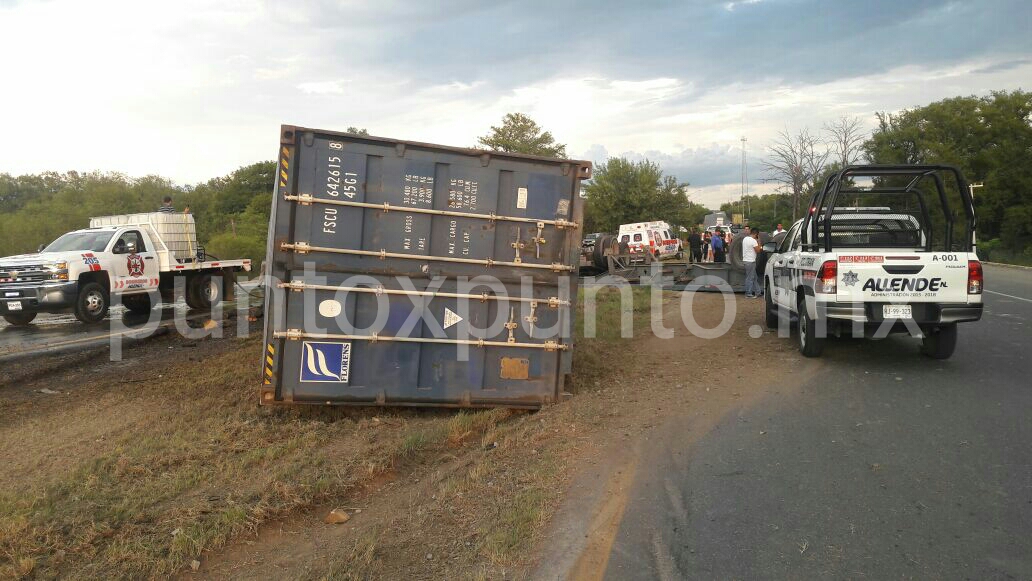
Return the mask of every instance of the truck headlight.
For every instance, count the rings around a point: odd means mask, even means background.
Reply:
[[[69,280],[68,267],[68,263],[64,261],[49,265],[48,269],[51,273],[51,279],[58,280]]]

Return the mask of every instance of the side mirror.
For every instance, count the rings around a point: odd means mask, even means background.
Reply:
[[[772,253],[776,252],[776,244],[774,243],[768,243],[763,245],[762,250],[765,253]]]
[[[40,244],[37,249],[37,253],[42,253],[45,249],[47,245],[45,244]]]

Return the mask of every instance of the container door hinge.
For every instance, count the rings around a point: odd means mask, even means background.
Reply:
[[[289,340],[293,340],[294,341],[302,339],[305,333],[300,329],[287,329],[285,333],[285,337]]]
[[[508,331],[508,336],[507,343],[515,343],[516,341],[514,331],[519,325],[515,319],[515,308],[511,306],[510,311],[510,318],[508,322],[504,326]]]
[[[307,242],[296,242],[292,244],[290,243],[281,243],[281,250],[292,250],[298,254],[309,254],[311,247]]]
[[[307,286],[305,282],[301,281],[291,281],[281,286],[290,290],[294,292],[301,292],[306,289]]]
[[[296,199],[297,203],[302,206],[311,206],[314,200],[314,196],[310,194],[297,194]]]
[[[515,242],[510,243],[510,246],[515,249],[515,255],[514,262],[518,264],[522,263],[521,250],[526,247],[522,240],[520,231],[517,229],[517,238]]]
[[[537,232],[533,240],[537,249],[535,254],[536,258],[540,259],[540,255],[541,245],[546,244],[547,240],[542,237],[543,231],[545,226],[543,222],[539,222],[536,224]]]
[[[544,343],[546,351],[550,351],[551,352],[559,350],[566,350],[566,345],[562,344],[562,345],[553,340],[549,340]]]
[[[536,310],[538,306],[538,302],[533,300],[530,304],[530,312],[528,316],[524,317],[524,319],[529,325],[529,336],[533,337],[536,322],[538,321],[538,317],[536,315]]]

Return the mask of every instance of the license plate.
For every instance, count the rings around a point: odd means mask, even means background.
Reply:
[[[22,305],[20,301],[9,301],[7,304],[7,309],[10,311],[22,311]]]
[[[912,305],[883,305],[883,319],[912,319]]]

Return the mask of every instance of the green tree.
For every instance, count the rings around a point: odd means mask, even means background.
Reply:
[[[586,202],[586,230],[589,226],[591,231],[615,232],[621,224],[658,220],[668,221],[674,226],[688,227],[698,223],[707,211],[704,207],[692,204],[684,193],[688,184],[679,182],[672,176],[664,176],[658,165],[648,160],[633,162],[623,158],[612,158],[595,167],[592,180],[583,186]]]
[[[65,232],[87,227],[90,217],[123,213],[150,212],[156,210],[165,195],[172,196],[176,209],[190,208],[197,223],[199,241],[214,255],[224,258],[250,258],[257,262],[264,258],[275,166],[270,160],[243,167],[230,174],[193,187],[177,185],[170,180],[159,176],[130,177],[117,173],[47,173],[35,175],[12,176],[0,173],[0,256],[33,251],[40,244],[49,243]]]
[[[347,133],[364,136],[368,136],[369,132],[364,128],[358,128],[354,126],[349,126],[346,130]]]
[[[878,127],[864,146],[865,155],[872,163],[940,163],[958,166],[970,182],[984,182],[984,187],[976,192],[975,201],[980,240],[999,238],[1004,246],[1014,251],[1032,247],[1027,217],[1032,215],[1032,172],[1028,165],[1032,149],[1032,92],[994,92],[986,96],[955,97],[898,113],[877,113]]]
[[[551,133],[543,130],[539,125],[528,116],[521,113],[508,113],[503,119],[502,126],[492,126],[490,134],[477,138],[480,145],[493,150],[507,152],[561,158],[566,157],[566,150],[565,145],[556,143]]]

